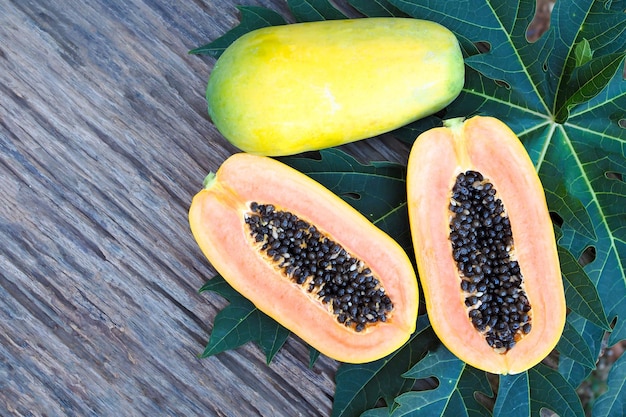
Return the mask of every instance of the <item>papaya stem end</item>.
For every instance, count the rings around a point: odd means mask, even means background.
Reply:
[[[453,129],[461,125],[462,125],[465,120],[465,117],[457,117],[455,118],[447,119],[443,121],[444,128],[445,127]]]
[[[204,189],[209,189],[213,184],[216,180],[216,173],[212,172],[210,172],[204,179],[202,184]]]

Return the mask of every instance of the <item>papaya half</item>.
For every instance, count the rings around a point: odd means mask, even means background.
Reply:
[[[243,35],[230,45],[219,58],[211,72],[206,92],[209,114],[214,124],[226,139],[244,152],[273,156],[286,155],[331,147],[381,134],[439,111],[457,97],[464,83],[464,63],[458,40],[448,29],[434,22],[407,18],[364,18],[300,23],[258,29]]]
[[[444,122],[444,127],[428,130],[417,138],[410,152],[407,173],[407,197],[410,224],[419,275],[431,324],[443,344],[460,359],[477,368],[496,374],[514,374],[527,370],[545,358],[555,347],[563,331],[566,314],[565,298],[553,226],[549,215],[543,188],[532,162],[520,140],[505,124],[495,118],[478,116],[466,120],[454,119]]]
[[[191,231],[201,249],[213,266],[231,286],[261,310],[325,355],[342,362],[359,363],[376,360],[394,351],[405,343],[415,329],[418,304],[418,286],[414,269],[406,253],[396,242],[343,200],[313,179],[282,163],[268,157],[239,153],[228,158],[215,173],[206,178],[205,187],[193,198],[189,213]]]

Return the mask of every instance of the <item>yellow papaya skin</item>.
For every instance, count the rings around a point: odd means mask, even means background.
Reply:
[[[214,124],[226,139],[244,152],[272,156],[288,155],[331,147],[382,134],[441,110],[459,95],[464,83],[464,64],[459,44],[453,33],[437,23],[409,18],[364,18],[303,23],[263,28],[246,34],[230,45],[217,61],[209,78],[206,94],[209,114]]]

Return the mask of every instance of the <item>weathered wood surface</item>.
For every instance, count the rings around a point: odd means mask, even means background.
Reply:
[[[195,244],[187,224],[187,209],[205,174],[235,151],[218,133],[207,118],[204,90],[214,59],[187,55],[188,50],[212,40],[237,23],[237,4],[263,5],[286,13],[286,6],[281,0],[193,0],[101,0],[83,1],[0,0],[0,233],[0,415],[93,416],[326,416],[331,411],[336,363],[322,356],[313,369],[308,369],[308,347],[292,336],[269,367],[259,349],[251,345],[207,359],[199,359],[211,330],[213,317],[227,303],[215,294],[198,294],[197,289],[215,273]],[[409,150],[402,144],[377,139],[344,148],[361,158],[405,161]]]

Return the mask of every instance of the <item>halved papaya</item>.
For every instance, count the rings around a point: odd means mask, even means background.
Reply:
[[[210,262],[229,284],[261,310],[325,355],[342,362],[359,363],[376,360],[392,352],[404,344],[415,329],[418,304],[418,289],[415,271],[404,250],[391,238],[339,197],[309,177],[276,160],[266,157],[240,153],[229,157],[216,172],[207,177],[204,188],[193,199],[189,214],[191,230],[198,244]]]
[[[524,371],[541,361],[553,350],[563,332],[566,310],[563,286],[553,227],[549,214],[542,185],[530,158],[519,139],[505,124],[494,118],[477,116],[467,120],[455,119],[445,122],[445,126],[427,131],[418,137],[410,152],[407,177],[409,216],[419,275],[431,324],[441,341],[458,357],[474,367],[497,374],[512,374]]]
[[[363,18],[299,23],[258,29],[244,35],[231,44],[219,58],[209,77],[206,93],[209,114],[214,124],[227,140],[245,152],[273,156],[285,155],[326,148],[378,135],[439,111],[457,97],[464,85],[464,61],[458,41],[451,31],[435,22],[406,18]]]

